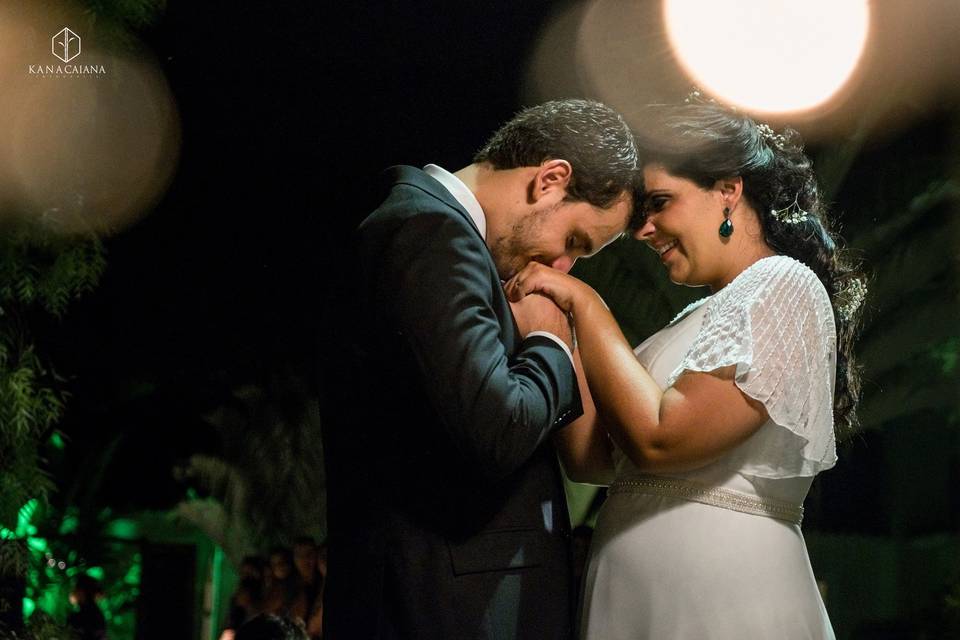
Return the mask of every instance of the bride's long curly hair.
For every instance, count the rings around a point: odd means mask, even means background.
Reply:
[[[805,153],[800,135],[791,128],[778,132],[729,107],[695,97],[682,104],[650,106],[644,116],[648,127],[639,141],[642,163],[662,165],[671,175],[691,180],[703,188],[712,188],[720,178],[742,177],[744,197],[757,213],[766,243],[777,253],[795,258],[814,271],[828,292],[834,312],[837,335],[837,374],[834,398],[835,424],[840,431],[857,427],[856,409],[860,395],[860,368],[855,361],[854,346],[858,337],[867,281],[860,264],[831,229],[831,222],[821,196],[811,160]],[[799,222],[785,222],[775,212],[785,211],[806,212],[805,219]]]

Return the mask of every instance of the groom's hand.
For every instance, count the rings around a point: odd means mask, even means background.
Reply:
[[[555,335],[567,344],[572,351],[574,346],[571,328],[567,315],[548,298],[539,294],[532,294],[524,297],[520,301],[510,303],[522,337],[526,336],[535,331],[544,331]]]

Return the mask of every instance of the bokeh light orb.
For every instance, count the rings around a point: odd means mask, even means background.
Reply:
[[[181,139],[178,108],[161,67],[146,47],[140,46],[133,35],[93,27],[85,13],[72,2],[53,0],[33,3],[0,3],[0,167],[0,224],[36,220],[47,230],[66,234],[79,233],[116,234],[152,212],[173,179],[178,164]],[[67,27],[82,44],[67,61],[56,53],[52,41]]]
[[[701,0],[664,0],[664,17],[670,42],[682,66],[700,87],[719,98],[750,110],[770,113],[803,111],[822,105],[838,92],[851,76],[865,49],[870,25],[869,0],[716,0],[706,3]]]

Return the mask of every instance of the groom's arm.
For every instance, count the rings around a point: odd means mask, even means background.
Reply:
[[[581,410],[577,383],[570,357],[555,340],[544,336],[527,337],[517,354],[510,357],[500,337],[501,323],[492,306],[491,274],[485,245],[466,225],[466,221],[449,214],[426,212],[407,218],[377,260],[380,298],[387,306],[387,315],[396,323],[401,338],[415,358],[427,392],[450,437],[465,458],[480,474],[492,480],[502,479],[523,465],[554,429],[580,416]]]

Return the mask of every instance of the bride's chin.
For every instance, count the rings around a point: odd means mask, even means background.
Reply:
[[[684,284],[686,274],[676,265],[672,265],[667,267],[667,272],[668,278],[672,283],[677,284]]]
[[[676,273],[670,272],[668,274],[668,278],[673,284],[690,287],[697,287],[702,286],[701,283],[692,281],[689,273]]]

